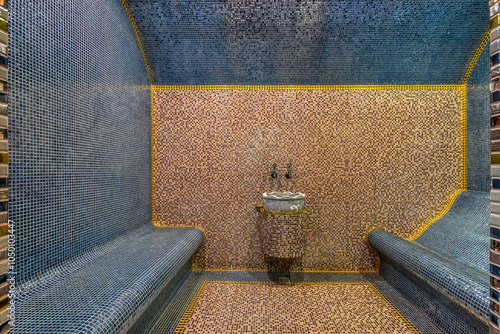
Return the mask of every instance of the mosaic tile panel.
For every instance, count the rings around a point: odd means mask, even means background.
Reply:
[[[142,224],[149,223],[151,218],[150,157],[150,85],[146,68],[137,39],[128,17],[120,1],[88,0],[48,1],[20,0],[10,2],[9,23],[9,217],[14,223],[16,234],[16,265],[18,284],[49,268]]]
[[[461,83],[471,58],[488,29],[488,5],[486,0],[443,0],[437,1],[403,0],[383,1],[371,0],[349,1],[307,0],[200,1],[186,0],[167,1],[161,0],[126,0],[138,26],[151,67],[155,84],[403,84],[457,84]]]
[[[385,334],[394,333],[405,334],[418,333],[415,327],[370,283],[336,283],[284,284],[237,282],[209,282],[203,283],[196,297],[194,310],[189,310],[187,324],[178,326],[178,330],[183,329],[182,333],[205,333],[208,328],[213,332],[230,333],[292,333],[296,334],[325,333],[370,333]]]
[[[278,258],[298,258],[303,256],[305,243],[305,236],[304,223],[305,219],[304,215],[296,215],[292,216],[268,214],[262,213],[259,219],[259,224],[260,236],[262,240],[262,251],[267,256]]]
[[[261,193],[277,190],[299,191],[306,194],[306,241],[305,254],[297,270],[374,270],[375,254],[365,241],[366,234],[372,227],[381,227],[406,238],[426,220],[437,215],[446,205],[454,192],[461,187],[462,172],[460,114],[462,98],[459,90],[374,90],[274,91],[210,90],[190,91],[154,90],[154,221],[161,225],[199,226],[205,230],[205,241],[194,259],[194,268],[207,270],[218,269],[266,270],[258,227],[258,212],[254,205],[261,204]],[[293,164],[293,176],[290,180],[284,177],[289,162]],[[271,178],[272,163],[278,163],[276,179]]]

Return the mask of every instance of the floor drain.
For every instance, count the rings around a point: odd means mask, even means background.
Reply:
[[[290,283],[290,278],[286,277],[279,277],[279,282],[282,283]]]

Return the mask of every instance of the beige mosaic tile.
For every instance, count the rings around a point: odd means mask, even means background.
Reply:
[[[275,190],[299,191],[306,194],[305,245],[304,257],[296,265],[296,270],[337,270],[341,271],[374,270],[376,263],[375,254],[364,239],[367,233],[375,225],[407,238],[426,220],[437,215],[445,206],[455,191],[461,188],[462,172],[461,145],[461,93],[456,90],[340,90],[269,91],[215,90],[181,91],[154,91],[154,167],[154,220],[158,225],[197,226],[204,228],[206,238],[193,263],[196,269],[211,270],[229,269],[246,270],[266,270],[266,262],[262,251],[258,225],[259,214],[254,205],[261,203],[261,193]],[[290,161],[293,165],[293,179],[285,179],[286,166]],[[278,164],[278,179],[270,178],[273,162]]]
[[[356,334],[403,334],[418,333],[416,327],[402,314],[370,283],[333,283],[281,284],[245,282],[204,282],[176,330],[175,333],[195,334],[202,333],[255,333],[306,334],[319,333]]]

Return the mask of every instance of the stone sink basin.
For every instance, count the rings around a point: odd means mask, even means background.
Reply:
[[[304,204],[305,194],[301,193],[283,192],[272,192],[268,193],[263,193],[263,207],[265,211],[276,214],[291,214],[300,212],[304,210]]]

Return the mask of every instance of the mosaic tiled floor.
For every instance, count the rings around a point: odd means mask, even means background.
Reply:
[[[397,334],[404,333],[445,334],[437,326],[399,294],[379,274],[343,273],[292,273],[290,277],[292,284],[279,284],[272,282],[268,274],[264,272],[193,272],[173,299],[165,306],[162,314],[150,328],[142,329],[144,333],[155,334],[180,333],[336,333],[355,334],[362,333],[379,334],[386,333]]]
[[[395,333],[404,334],[418,333],[414,325],[382,295],[374,285],[368,282],[316,283],[277,284],[268,282],[228,282],[204,281],[191,305],[188,309],[175,332],[190,334],[206,333],[208,328],[212,333],[294,333],[298,334],[321,333]]]

